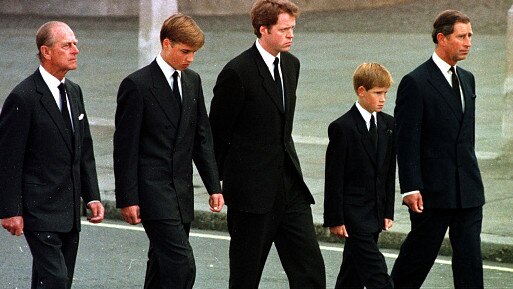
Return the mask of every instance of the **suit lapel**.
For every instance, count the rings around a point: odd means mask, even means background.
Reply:
[[[294,96],[295,90],[293,87],[294,80],[293,77],[297,74],[290,67],[290,65],[285,54],[282,54],[281,61],[281,67],[282,71],[283,79],[285,102],[285,112],[287,116],[291,115],[294,111],[296,98]]]
[[[262,80],[262,84],[264,88],[276,106],[278,110],[282,113],[284,113],[282,103],[281,97],[278,92],[277,88],[276,88],[274,80],[268,68],[258,50],[254,44],[252,49],[256,66],[259,72],[259,74]]]
[[[475,111],[473,98],[475,98],[476,97],[473,92],[474,91],[471,85],[471,81],[467,78],[467,74],[463,72],[460,68],[456,68],[458,69],[458,75],[460,79],[460,84],[462,88],[464,99],[465,112],[464,112],[463,116],[462,127],[465,126],[465,123],[473,120],[473,112]]]
[[[355,105],[354,104],[352,108],[351,108],[353,120],[358,131],[360,135],[362,144],[373,165],[376,166],[376,155],[372,141],[368,130],[365,121]]]
[[[51,118],[58,129],[70,153],[73,153],[73,149],[69,138],[67,135],[64,120],[56,102],[46,83],[44,81],[38,69],[35,74],[35,80],[36,88],[37,92],[41,95],[40,101],[42,105],[48,113]]]
[[[79,144],[80,134],[80,124],[78,118],[80,114],[79,105],[79,98],[78,91],[75,90],[75,86],[71,84],[67,85],[68,90],[67,90],[69,102],[70,104],[73,127],[74,132],[73,134],[74,142],[74,146],[73,150],[76,151]]]
[[[431,84],[440,94],[443,99],[448,105],[450,109],[458,120],[461,121],[463,116],[462,110],[460,106],[454,91],[440,70],[436,65],[432,59],[427,62],[428,66],[429,78],[428,80]]]
[[[475,96],[473,92],[473,90],[467,77],[467,74],[462,71],[458,66],[457,68],[457,72],[460,80],[460,84],[462,88],[463,94],[464,99],[465,111],[467,111],[467,108],[472,110],[473,108],[473,104],[472,100]]]
[[[163,73],[157,63],[154,60],[150,65],[150,67],[153,85],[151,91],[157,101],[168,119],[177,130],[179,126],[179,117],[180,109],[175,99],[171,95],[172,91],[170,86]]]
[[[191,115],[191,111],[195,100],[192,94],[193,90],[192,83],[189,78],[185,70],[181,74],[182,96],[182,106],[181,119],[179,125],[177,141],[183,138],[186,131],[186,126],[189,122],[189,119]]]
[[[378,141],[377,156],[377,160],[378,168],[382,168],[386,155],[389,138],[389,133],[387,132],[389,129],[382,114],[383,113],[377,113],[377,119],[378,127],[377,125],[378,133]]]

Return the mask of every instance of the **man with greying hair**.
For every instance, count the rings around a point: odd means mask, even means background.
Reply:
[[[37,32],[36,41],[40,66],[35,72],[14,88],[5,101],[0,116],[0,215],[3,227],[13,235],[19,236],[24,234],[33,257],[32,276],[32,288],[71,288],[79,241],[80,221],[80,197],[92,212],[88,218],[91,223],[100,223],[104,217],[104,208],[101,204],[92,141],[81,88],[76,84],[65,77],[66,73],[77,68],[77,56],[79,52],[75,35],[68,25],[62,22],[52,21],[41,26]]]
[[[457,62],[466,59],[471,47],[471,38],[473,34],[469,17],[457,10],[446,10],[438,15],[433,25],[432,37],[436,47],[431,58],[403,78],[398,88],[395,111],[399,178],[403,202],[409,209],[411,224],[411,230],[403,244],[391,274],[395,288],[420,288],[435,261],[448,228],[452,249],[452,265],[455,288],[483,288],[483,275],[480,236],[483,216],[482,207],[485,203],[484,190],[475,152],[475,108],[476,100],[474,75],[468,71],[456,66]]]
[[[325,288],[325,267],[316,237],[310,205],[315,201],[304,181],[291,134],[292,130],[300,65],[299,60],[289,52],[294,36],[294,29],[299,11],[296,5],[286,0],[257,0],[251,11],[252,22],[257,39],[252,47],[230,61],[222,70],[218,76],[211,105],[210,118],[214,137],[215,151],[228,208],[227,219],[231,239],[229,252],[230,262],[230,288],[258,288],[264,266],[271,247],[274,242],[291,288]]]
[[[193,288],[196,272],[193,252],[189,242],[190,225],[194,217],[193,184],[193,160],[210,196],[209,202],[212,212],[220,212],[224,204],[213,149],[212,136],[205,105],[200,76],[188,68],[193,61],[196,51],[204,45],[204,34],[191,17],[180,14],[176,14],[166,19],[162,26],[160,37],[162,49],[153,62],[125,78],[119,87],[115,120],[116,129],[114,136],[114,163],[116,203],[125,221],[131,224],[142,223],[150,242],[146,275],[144,288]]]

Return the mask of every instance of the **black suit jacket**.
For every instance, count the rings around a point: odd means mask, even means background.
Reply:
[[[116,118],[116,130],[114,136],[114,163],[116,203],[119,208],[134,205],[140,205],[140,213],[143,220],[173,219],[180,218],[186,224],[194,219],[193,169],[192,165],[193,159],[209,194],[221,192],[215,160],[210,126],[205,106],[200,76],[192,70],[186,69],[182,73],[183,110],[180,117],[179,105],[172,95],[170,86],[157,62],[153,60],[151,64],[133,73],[123,80],[118,90]]]
[[[72,143],[65,133],[65,124],[56,102],[38,70],[16,86],[4,103],[0,117],[0,218],[22,215],[24,219],[25,230],[40,231],[67,232],[74,226],[80,230],[80,196],[86,203],[94,200],[100,200],[93,150],[93,145],[81,90],[78,85],[67,79],[66,83],[74,124],[74,139]]]
[[[291,135],[296,101],[296,91],[300,68],[299,60],[290,53],[281,52],[281,66],[285,91],[285,112],[282,111],[280,96],[276,88],[272,75],[254,44],[252,47],[230,61],[219,74],[214,90],[214,95],[211,105],[210,118],[214,139],[216,157],[223,184],[223,191],[227,205],[235,209],[255,213],[267,213],[272,208],[276,195],[284,192],[284,172],[286,160],[291,163],[293,173],[299,177],[302,186],[307,193],[310,203],[315,202],[303,180],[299,162]]]
[[[458,103],[456,95],[447,80],[431,58],[403,78],[398,88],[395,112],[399,175],[401,189],[402,193],[414,190],[420,190],[425,208],[469,208],[483,205],[485,200],[483,186],[475,152],[475,102],[476,98],[474,76],[469,72],[457,66],[457,71],[464,96],[465,112],[463,113]]]
[[[329,227],[345,225],[350,234],[354,232],[373,233],[381,231],[384,223],[384,218],[393,219],[394,211],[395,177],[396,160],[395,158],[394,121],[392,116],[382,112],[377,113],[378,133],[378,153],[375,152],[365,121],[354,104],[349,111],[329,125],[328,132],[330,141],[326,153],[324,216],[324,226]]]

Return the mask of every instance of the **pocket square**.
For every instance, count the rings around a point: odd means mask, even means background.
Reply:
[[[80,114],[78,118],[78,120],[83,120],[84,116],[84,114]]]

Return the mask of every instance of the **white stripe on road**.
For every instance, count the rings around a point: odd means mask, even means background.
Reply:
[[[86,221],[81,221],[81,225],[99,226],[99,227],[119,229],[125,230],[140,231],[144,231],[144,229],[140,226],[121,225],[115,224],[104,223],[96,224],[92,224]],[[230,240],[230,236],[225,236],[212,234],[198,233],[191,232],[190,236],[194,237],[210,239],[226,240]],[[483,265],[483,269],[493,270],[513,273],[513,268],[502,267],[496,266]],[[323,250],[328,251],[343,252],[343,248],[339,247],[325,246],[320,246],[320,249]],[[451,261],[445,260],[436,259],[435,263],[447,265],[451,265]],[[397,259],[398,255],[390,253],[382,253],[385,257],[393,259]]]

